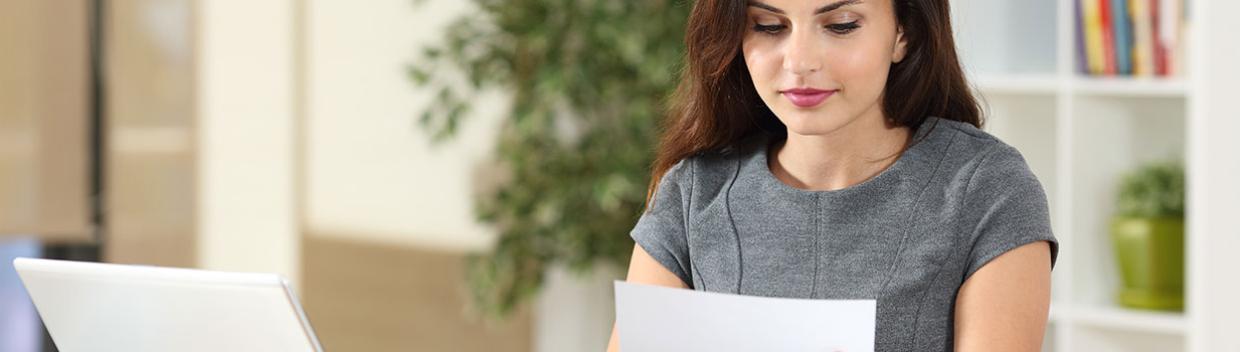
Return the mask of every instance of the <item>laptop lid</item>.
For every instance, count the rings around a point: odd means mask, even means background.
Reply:
[[[322,349],[296,297],[283,277],[274,274],[217,272],[200,270],[19,258],[13,263],[58,349],[63,352],[94,351],[309,351],[318,352]]]

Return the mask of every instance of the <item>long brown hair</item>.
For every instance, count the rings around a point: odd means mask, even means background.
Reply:
[[[686,63],[679,86],[671,97],[670,110],[656,154],[647,195],[648,205],[662,176],[675,164],[693,155],[740,147],[739,143],[754,135],[762,133],[781,135],[787,132],[785,127],[764,104],[754,88],[740,49],[746,30],[748,0],[696,0],[686,26]],[[896,125],[916,128],[930,116],[965,122],[981,128],[982,122],[980,108],[965,79],[955,49],[951,26],[948,0],[892,0],[897,21],[907,41],[905,58],[892,66],[883,93],[882,109],[886,117]]]

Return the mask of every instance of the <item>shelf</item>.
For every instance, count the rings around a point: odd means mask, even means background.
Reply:
[[[1076,93],[1083,95],[1126,97],[1185,97],[1187,90],[1187,85],[1183,80],[1175,78],[1144,78],[1122,77],[1075,77],[1072,81],[1072,90]]]
[[[1137,310],[1111,306],[1096,306],[1074,305],[1072,306],[1058,306],[1052,309],[1051,320],[1057,322],[1071,321],[1072,324],[1117,330],[1135,331],[1178,335],[1183,335],[1187,329],[1187,320],[1183,313]]]
[[[1187,90],[1187,85],[1184,80],[1175,78],[1094,77],[1072,77],[1070,91],[1079,95],[1092,96],[1131,97],[1165,97],[1172,98],[1185,97]],[[1052,74],[983,74],[973,79],[976,89],[985,94],[1024,94],[1047,95],[1054,94],[1061,90],[1061,80]]]

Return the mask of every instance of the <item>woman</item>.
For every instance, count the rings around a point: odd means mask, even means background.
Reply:
[[[631,233],[636,242],[627,280],[631,282],[747,295],[823,299],[877,299],[876,351],[1039,351],[1046,323],[1050,292],[1050,274],[1057,252],[1043,189],[1017,150],[982,131],[979,108],[964,79],[955,52],[947,0],[696,0],[687,28],[687,65],[654,167],[647,208]],[[613,333],[610,351],[622,347]]]

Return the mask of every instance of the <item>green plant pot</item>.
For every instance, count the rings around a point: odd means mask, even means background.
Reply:
[[[1183,309],[1184,245],[1184,227],[1183,218],[1149,218],[1115,217],[1111,225],[1112,241],[1122,276],[1123,286],[1118,297],[1121,305],[1134,308],[1177,311]]]

